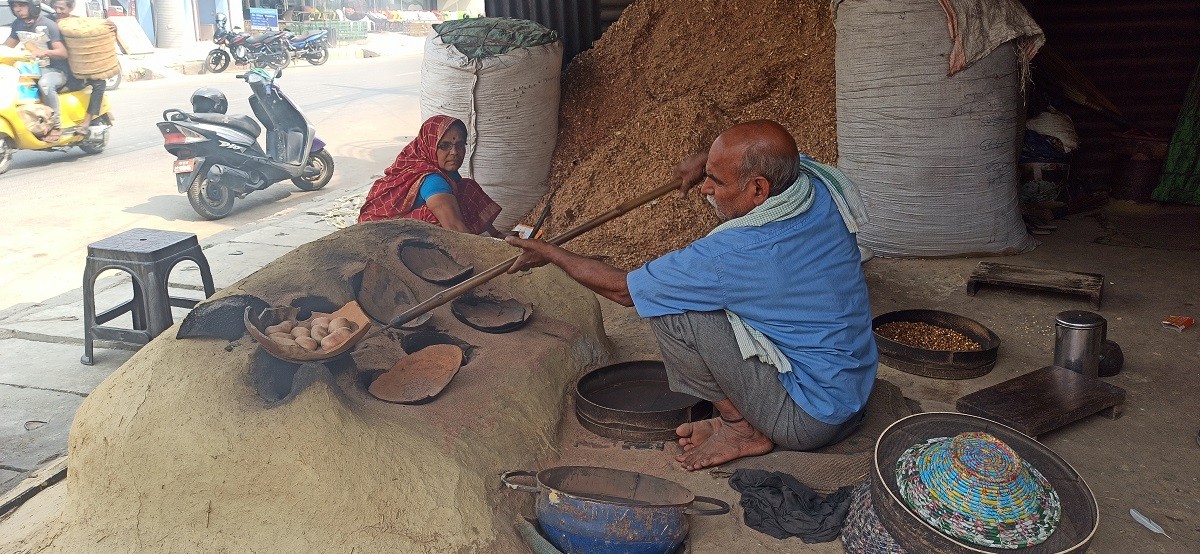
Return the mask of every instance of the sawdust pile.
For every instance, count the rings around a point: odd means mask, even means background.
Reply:
[[[687,155],[707,148],[720,131],[735,123],[762,118],[777,120],[791,131],[802,151],[827,164],[836,160],[834,30],[827,0],[769,0],[751,3],[740,0],[640,0],[629,6],[592,48],[576,57],[565,71],[559,135],[550,180],[559,189],[553,198],[552,215],[546,225],[547,237],[569,229],[637,195],[667,183],[673,167]],[[570,249],[630,269],[703,236],[719,222],[695,191],[686,200],[674,193],[573,240]]]

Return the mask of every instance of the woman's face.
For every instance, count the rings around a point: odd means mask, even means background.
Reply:
[[[466,149],[466,134],[464,129],[455,125],[444,133],[437,145],[437,164],[440,169],[447,172],[457,171],[462,165]]]

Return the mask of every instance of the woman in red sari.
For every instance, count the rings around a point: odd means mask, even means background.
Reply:
[[[360,212],[359,222],[372,221],[404,217],[422,220],[452,230],[474,234],[486,234],[496,237],[503,236],[492,226],[501,209],[474,180],[461,177],[458,172],[465,157],[467,132],[465,124],[460,120],[444,115],[436,115],[424,122],[418,135],[400,153],[394,162],[373,185]]]

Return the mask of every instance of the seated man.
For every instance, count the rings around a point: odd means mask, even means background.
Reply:
[[[76,128],[76,134],[83,136],[88,136],[91,123],[99,114],[106,89],[106,81],[102,79],[81,79],[68,72],[69,77],[65,88],[72,91],[81,90],[86,86],[90,86],[91,90],[86,114],[84,119]],[[54,0],[53,5],[57,22],[73,16],[72,12],[75,7],[75,0]],[[105,18],[104,22],[111,32],[116,33],[115,25]]]
[[[877,369],[877,354],[872,332],[869,299],[854,235],[866,212],[856,187],[839,171],[798,155],[795,141],[780,124],[764,120],[735,125],[718,136],[707,153],[691,157],[675,170],[684,192],[696,183],[723,222],[707,236],[628,272],[541,241],[507,237],[508,242],[525,250],[509,272],[553,263],[586,287],[649,318],[664,358],[671,389],[712,401],[720,417],[681,426],[676,430],[683,452],[676,458],[686,470],[696,470],[771,451],[775,446],[796,450],[812,450],[844,439],[860,424]]]
[[[54,111],[54,127],[58,128],[60,124],[60,110],[58,90],[66,84],[70,71],[67,59],[67,52],[60,29],[56,23],[41,12],[40,3],[25,0],[14,0],[9,3],[10,10],[15,18],[11,25],[10,35],[4,42],[5,46],[14,47],[20,43],[18,32],[36,33],[40,30],[45,33],[45,40],[39,44],[27,43],[30,54],[36,58],[48,60],[48,65],[42,67],[38,85],[42,101]]]

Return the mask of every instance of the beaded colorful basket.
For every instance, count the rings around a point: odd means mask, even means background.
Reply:
[[[1061,518],[1061,506],[1058,494],[1040,472],[1022,459],[1005,443],[985,432],[966,432],[955,436],[932,438],[911,447],[896,461],[896,480],[902,498],[923,520],[949,535],[979,545],[997,548],[1014,549],[1040,544],[1054,532]]]
[[[841,536],[844,549],[848,554],[907,554],[906,550],[897,543],[880,521],[874,508],[869,483],[864,482],[855,486],[852,492],[850,507],[843,525]]]

